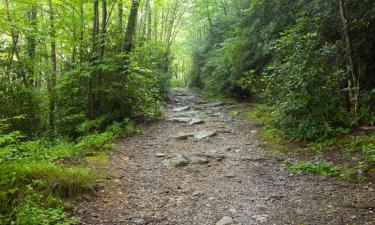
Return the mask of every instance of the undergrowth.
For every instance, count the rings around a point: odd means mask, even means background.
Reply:
[[[20,132],[13,132],[5,134],[7,125],[3,122],[0,129],[0,224],[35,225],[45,225],[54,224],[65,225],[76,224],[77,220],[74,216],[74,212],[68,210],[64,203],[66,199],[71,199],[82,193],[91,193],[95,188],[95,182],[97,175],[84,162],[103,163],[108,162],[108,152],[112,150],[115,138],[124,133],[131,133],[136,131],[135,126],[129,119],[121,123],[115,123],[108,127],[105,131],[97,132],[93,129],[87,129],[87,133],[79,139],[73,140],[58,138],[51,140],[42,138],[30,140],[26,139]],[[87,121],[82,127],[96,126],[94,122]]]
[[[257,105],[251,110],[246,109],[243,111],[245,118],[256,122],[262,126],[261,131],[261,136],[272,150],[289,153],[302,153],[307,151],[317,156],[320,155],[319,159],[310,161],[308,160],[301,160],[294,162],[288,162],[289,168],[295,172],[301,172],[316,173],[325,176],[336,176],[348,181],[364,181],[370,176],[375,176],[375,134],[369,134],[351,135],[348,129],[337,128],[332,132],[336,135],[329,137],[313,141],[294,139],[289,136],[274,124],[275,113],[271,107],[266,105]],[[323,156],[324,152],[339,159],[339,161],[348,162],[339,164],[325,160]]]

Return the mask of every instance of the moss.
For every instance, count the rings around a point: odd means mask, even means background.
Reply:
[[[270,106],[259,104],[257,105],[256,105],[248,111],[246,112],[244,112],[245,118],[249,119],[247,120],[255,121],[258,123],[265,125],[267,125],[271,124],[272,120],[272,111]]]
[[[86,160],[90,162],[101,164],[108,164],[109,160],[109,155],[107,153],[103,152],[93,152],[95,153],[91,153],[93,154],[87,157],[85,157]]]
[[[91,185],[93,184],[95,177],[89,168],[77,167],[65,167],[48,162],[17,162],[5,165],[0,168],[0,180],[5,181],[9,181],[2,187],[6,190],[13,189],[22,190],[29,185],[35,186],[35,189],[45,193],[51,191],[55,196],[64,197],[71,197],[91,189]]]

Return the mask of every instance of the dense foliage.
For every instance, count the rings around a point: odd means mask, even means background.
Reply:
[[[372,1],[333,0],[327,1],[318,0],[310,1],[300,0],[296,1],[284,0],[246,0],[244,1],[221,1],[221,5],[214,1],[202,1],[198,3],[205,6],[198,9],[194,17],[201,25],[195,27],[197,35],[192,35],[191,39],[200,45],[193,45],[193,66],[190,77],[191,86],[200,87],[213,94],[219,94],[241,98],[249,98],[272,105],[273,117],[273,125],[282,130],[287,137],[314,140],[342,133],[352,126],[360,124],[373,124],[375,120],[375,90],[374,65],[375,5]]]
[[[105,154],[112,148],[112,143],[117,136],[124,132],[131,133],[136,130],[133,121],[140,122],[157,117],[161,112],[161,102],[169,87],[170,80],[173,75],[172,61],[173,57],[172,45],[175,41],[180,25],[180,19],[184,13],[183,0],[176,5],[176,1],[130,0],[27,0],[17,1],[5,0],[0,3],[1,18],[0,23],[0,224],[74,224],[76,220],[67,214],[64,205],[60,200],[87,191],[92,191],[95,177],[87,167],[87,159]]]

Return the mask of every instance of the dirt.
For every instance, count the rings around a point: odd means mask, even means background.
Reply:
[[[78,213],[82,224],[114,224],[123,225],[140,224],[181,225],[213,225],[221,221],[233,221],[227,224],[253,225],[258,224],[295,224],[316,225],[375,224],[375,188],[373,183],[356,184],[343,181],[337,178],[327,178],[312,174],[293,174],[286,168],[284,161],[289,156],[269,150],[259,137],[258,127],[251,122],[240,118],[231,118],[223,112],[233,106],[222,103],[208,103],[202,100],[193,92],[183,89],[173,89],[170,94],[171,101],[167,105],[164,119],[152,124],[141,134],[119,140],[111,156],[111,160],[105,170],[108,181],[98,195],[80,203]],[[191,161],[186,165],[175,167],[166,167],[162,162],[173,155],[183,155]],[[205,122],[190,126],[186,120],[175,122],[174,117],[200,118]],[[195,139],[193,134],[203,131],[212,131],[216,134],[201,140]],[[184,140],[173,139],[169,136],[179,133],[191,134]],[[203,160],[195,162],[193,158],[206,157],[208,161]]]

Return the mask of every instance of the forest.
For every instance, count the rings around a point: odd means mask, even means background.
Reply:
[[[78,224],[73,200],[83,194],[97,191],[95,172],[91,165],[98,161],[106,161],[119,138],[135,135],[141,128],[163,117],[170,89],[174,87],[190,88],[206,96],[254,103],[256,118],[264,120],[267,133],[276,133],[285,140],[301,143],[322,143],[354,133],[363,128],[370,132],[365,141],[355,145],[364,160],[360,164],[363,171],[371,171],[375,166],[375,40],[375,1],[368,0],[169,0],[0,0],[0,41],[0,224]]]

